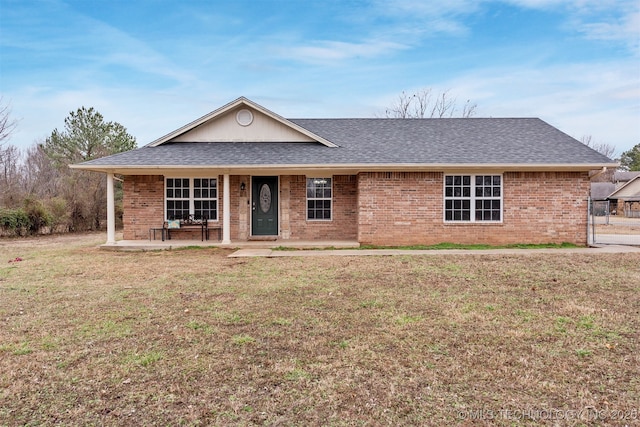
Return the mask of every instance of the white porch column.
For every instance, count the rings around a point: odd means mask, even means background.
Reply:
[[[115,235],[115,205],[114,182],[114,173],[107,173],[107,240],[107,244],[116,244]]]
[[[222,244],[231,244],[230,233],[230,174],[224,174],[223,177],[223,233]]]

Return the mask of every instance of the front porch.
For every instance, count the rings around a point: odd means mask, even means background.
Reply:
[[[221,239],[223,244],[229,244],[263,238],[277,238],[293,241],[356,241],[358,224],[357,205],[357,175],[336,175],[321,180],[332,185],[322,190],[323,202],[308,201],[308,178],[304,175],[228,175],[212,171],[205,174],[211,178],[168,178],[163,175],[125,175],[123,187],[123,239],[133,241],[160,238],[163,226],[167,220],[185,219],[187,214],[197,220],[203,217],[209,218],[209,226],[216,231],[211,238]],[[115,244],[115,215],[112,211],[115,201],[108,198],[107,244]],[[179,191],[174,188],[177,181],[181,181],[181,194],[189,193],[190,199],[179,203],[171,198]],[[209,195],[211,200],[195,200],[196,195],[202,196],[202,181],[210,183]],[[113,177],[108,173],[107,181],[108,193],[112,195]],[[196,235],[190,236],[176,233],[176,238],[197,239]],[[310,203],[318,206],[309,210]],[[189,211],[185,211],[188,203]]]

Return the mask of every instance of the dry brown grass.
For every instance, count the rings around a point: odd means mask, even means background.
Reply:
[[[230,259],[223,249],[197,249],[167,252],[121,253],[99,251],[93,246],[104,236],[90,236],[84,240],[0,241],[0,425],[479,425],[637,425],[640,394],[638,333],[640,326],[640,255],[610,255],[452,256],[349,257]]]

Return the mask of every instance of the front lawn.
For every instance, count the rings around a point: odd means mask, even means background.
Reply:
[[[228,250],[206,249],[136,253],[107,252],[96,249],[96,235],[85,240],[32,245],[0,239],[0,425],[395,425],[632,425],[639,422],[640,382],[640,255],[461,255],[362,257],[227,258]]]

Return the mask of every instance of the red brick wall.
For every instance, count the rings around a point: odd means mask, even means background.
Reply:
[[[281,203],[282,207],[281,230],[290,233],[289,238],[299,240],[355,240],[357,236],[357,177],[353,175],[333,175],[332,221],[306,221],[306,176],[302,175],[295,176],[284,176],[280,178],[281,188]]]
[[[140,240],[149,238],[149,229],[153,227],[162,227],[164,219],[164,177],[160,175],[155,175],[151,176],[124,176],[123,213],[123,238],[126,240]]]
[[[552,172],[518,173],[503,174],[503,222],[494,224],[443,223],[443,173],[359,173],[358,198],[359,217],[358,226],[358,240],[364,244],[392,245],[433,244],[444,242],[468,244],[482,243],[497,244],[522,243],[554,243],[569,242],[586,246],[586,211],[589,182],[587,173],[558,173]]]
[[[142,176],[133,175],[124,177],[123,210],[123,240],[140,240],[149,239],[149,228],[161,228],[164,222],[164,176],[160,175]],[[171,234],[172,239],[201,239],[201,232],[197,230],[192,232],[180,232]],[[222,189],[223,181],[221,175],[218,179],[218,219],[222,222]],[[158,233],[157,238],[161,238]]]
[[[280,237],[285,239],[304,240],[337,240],[356,239],[365,244],[393,245],[432,244],[444,242],[488,244],[569,242],[582,245],[586,244],[586,200],[589,189],[588,173],[520,172],[503,174],[503,222],[496,224],[443,223],[443,174],[438,172],[420,173],[362,173],[357,176],[339,175],[333,177],[333,219],[329,221],[306,221],[306,177],[302,175],[280,176]],[[164,176],[126,176],[124,182],[124,240],[147,240],[150,227],[161,227],[164,217]],[[231,240],[247,240],[250,233],[250,176],[231,176]],[[223,177],[219,175],[218,216],[222,223]],[[176,233],[175,238],[200,238],[186,233]],[[241,182],[245,183],[245,192],[240,191]]]

